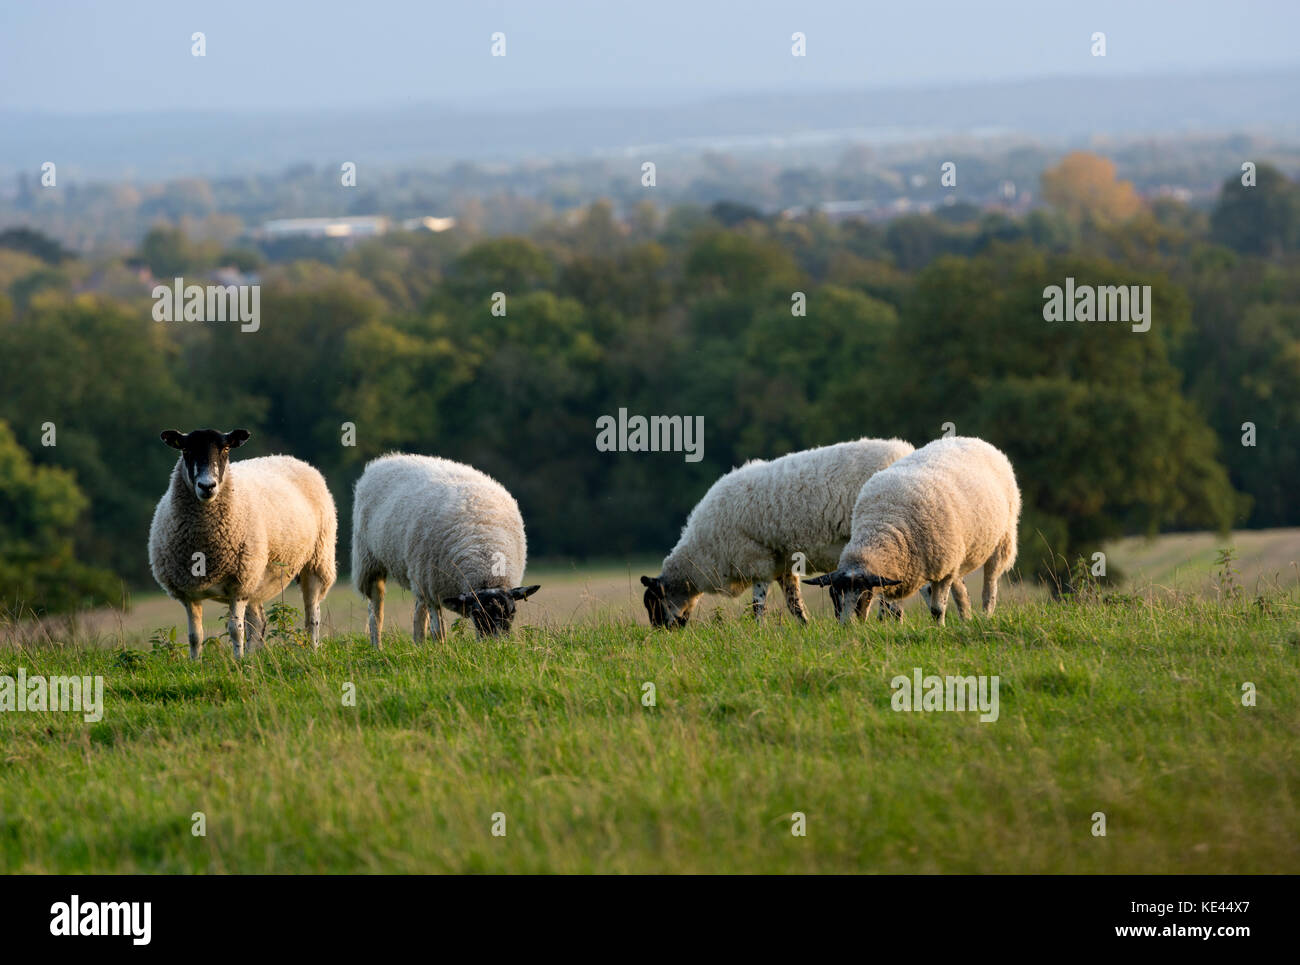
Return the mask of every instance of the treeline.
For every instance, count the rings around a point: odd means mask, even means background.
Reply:
[[[147,586],[147,527],[175,457],[157,438],[162,428],[249,428],[255,436],[242,457],[286,451],[311,461],[327,474],[347,533],[352,485],[366,460],[394,448],[464,459],[501,479],[522,503],[533,557],[595,558],[666,553],[694,502],[717,476],[743,461],[863,435],[900,436],[919,445],[948,431],[984,436],[1012,456],[1025,496],[1020,571],[1040,574],[1121,534],[1173,529],[1300,525],[1295,430],[1300,417],[1300,198],[1296,185],[1266,166],[1249,188],[1233,175],[1209,213],[1169,201],[1136,206],[1105,164],[1099,175],[1056,184],[1054,205],[1017,220],[961,207],[884,224],[765,217],[739,204],[676,208],[660,221],[649,208],[621,221],[602,203],[524,236],[471,243],[457,233],[388,235],[350,249],[333,264],[303,261],[263,269],[259,331],[219,322],[154,322],[146,286],[135,295],[85,291],[110,268],[0,248],[0,379],[0,464],[0,590],[8,602],[55,608],[102,599],[108,591],[87,572]],[[1125,323],[1044,322],[1044,289],[1069,278],[1080,286],[1151,286],[1151,329],[1137,334]],[[631,414],[704,417],[703,459],[688,463],[681,452],[598,452],[596,420],[624,408]],[[32,480],[45,466],[67,472]],[[41,583],[19,578],[40,566]],[[145,249],[131,263],[161,256]]]

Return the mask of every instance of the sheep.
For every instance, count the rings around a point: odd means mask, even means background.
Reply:
[[[853,510],[852,535],[841,555],[836,571],[804,582],[830,588],[837,617],[847,623],[853,614],[865,616],[878,589],[883,602],[904,599],[920,589],[936,621],[943,626],[950,589],[962,620],[970,617],[970,602],[962,577],[984,564],[983,609],[989,616],[995,610],[999,578],[1015,563],[1021,499],[1011,463],[1003,453],[985,441],[971,437],[952,437],[934,441],[870,478],[862,487]]]
[[[203,646],[202,601],[211,599],[226,603],[230,611],[228,629],[235,657],[242,657],[245,650],[245,619],[248,615],[249,644],[263,641],[266,625],[264,605],[297,577],[302,591],[306,625],[314,649],[320,645],[320,605],[335,580],[336,509],[324,479],[316,469],[297,458],[275,455],[229,463],[229,451],[243,445],[252,435],[243,428],[226,433],[200,428],[186,434],[171,429],[161,432],[161,440],[181,453],[151,522],[149,541],[150,568],[157,583],[187,609],[190,658],[199,659]]]
[[[644,603],[653,627],[684,627],[701,595],[707,592],[736,596],[752,584],[754,616],[763,618],[768,586],[773,579],[780,583],[788,610],[803,624],[808,620],[795,571],[832,569],[849,535],[853,503],[866,479],[913,451],[911,444],[898,440],[863,439],[792,453],[770,461],[753,460],[719,478],[690,513],[677,544],[665,559],[659,577],[642,576]]]
[[[368,600],[370,641],[377,650],[381,646],[386,581],[390,576],[415,595],[414,641],[423,643],[432,613],[436,638],[444,638],[441,606],[472,619],[479,638],[509,632],[517,602],[532,596],[540,586],[521,586],[526,559],[524,524],[517,502],[500,483],[472,467],[446,459],[395,452],[369,462],[354,489],[352,563],[354,587]]]

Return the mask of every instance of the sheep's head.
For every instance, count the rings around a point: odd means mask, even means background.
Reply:
[[[516,612],[515,601],[520,601],[528,598],[540,589],[539,584],[526,587],[482,589],[443,599],[442,605],[463,616],[468,616],[473,620],[478,636],[495,636],[509,631]]]
[[[161,432],[162,441],[182,453],[183,480],[200,502],[208,502],[216,497],[224,481],[228,467],[230,450],[239,447],[251,437],[250,431],[243,429],[237,429],[224,433],[211,429],[197,429],[187,434],[171,429]]]
[[[701,593],[688,582],[676,582],[667,580],[663,577],[641,576],[641,584],[645,586],[644,603],[652,626],[662,628],[685,627]]]
[[[841,622],[846,622],[855,614],[857,602],[864,592],[871,593],[877,588],[898,585],[901,581],[884,578],[861,569],[842,569],[811,579],[803,580],[804,584],[829,587],[832,602],[836,616]]]

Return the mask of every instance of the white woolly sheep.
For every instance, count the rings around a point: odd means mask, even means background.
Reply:
[[[999,577],[1012,567],[1016,556],[1021,498],[1011,463],[1001,451],[978,438],[956,437],[933,441],[866,481],[854,506],[851,537],[841,555],[837,570],[806,583],[829,586],[838,618],[846,623],[854,613],[865,615],[878,589],[883,601],[905,599],[929,582],[929,589],[922,591],[937,622],[943,624],[950,589],[963,619],[970,617],[970,601],[962,578],[982,564],[984,568],[983,607],[986,614],[994,612]]]
[[[306,462],[287,456],[267,456],[229,463],[229,452],[249,440],[250,432],[240,428],[227,433],[202,428],[183,435],[174,429],[161,433],[163,442],[182,453],[171,475],[170,485],[157,506],[151,525],[149,544],[150,565],[158,585],[187,608],[190,656],[197,660],[203,646],[202,601],[215,600],[226,603],[230,611],[228,629],[236,658],[245,651],[245,615],[250,646],[264,638],[266,623],[264,605],[297,577],[302,591],[306,626],[314,648],[320,643],[320,604],[335,580],[336,507],[321,474]]]
[[[432,614],[436,637],[444,636],[440,606],[472,618],[479,637],[508,632],[515,613],[515,602],[531,596],[540,586],[520,587],[526,560],[524,524],[516,501],[500,483],[470,466],[440,458],[407,454],[391,454],[371,461],[354,487],[352,562],[354,586],[369,602],[369,631],[373,647],[380,647],[386,579],[390,577],[415,594],[414,640],[422,643]]]
[[[801,622],[808,622],[797,577],[805,571],[827,570],[834,567],[850,534],[853,506],[865,480],[913,451],[912,445],[900,440],[863,439],[792,453],[770,461],[753,460],[719,478],[690,513],[677,545],[665,559],[659,577],[642,576],[645,604],[652,626],[684,626],[701,595],[707,592],[736,596],[749,586],[753,586],[753,612],[757,618],[764,614],[768,585],[775,579],[783,589],[787,608]]]

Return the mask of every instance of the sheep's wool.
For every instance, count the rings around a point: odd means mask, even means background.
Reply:
[[[690,581],[699,591],[737,595],[750,585],[779,580],[799,564],[809,573],[833,569],[850,534],[854,502],[865,481],[913,451],[912,445],[900,440],[862,439],[788,454],[777,459],[751,461],[719,478],[690,513],[679,541],[663,563],[663,578],[668,582]]]
[[[858,570],[901,582],[880,591],[888,599],[904,599],[929,582],[958,580],[980,566],[985,566],[985,611],[991,613],[998,578],[1015,563],[1021,498],[1011,463],[1001,451],[979,438],[954,437],[937,440],[919,449],[870,478],[862,487],[852,512],[852,536],[839,559],[839,569]]]

